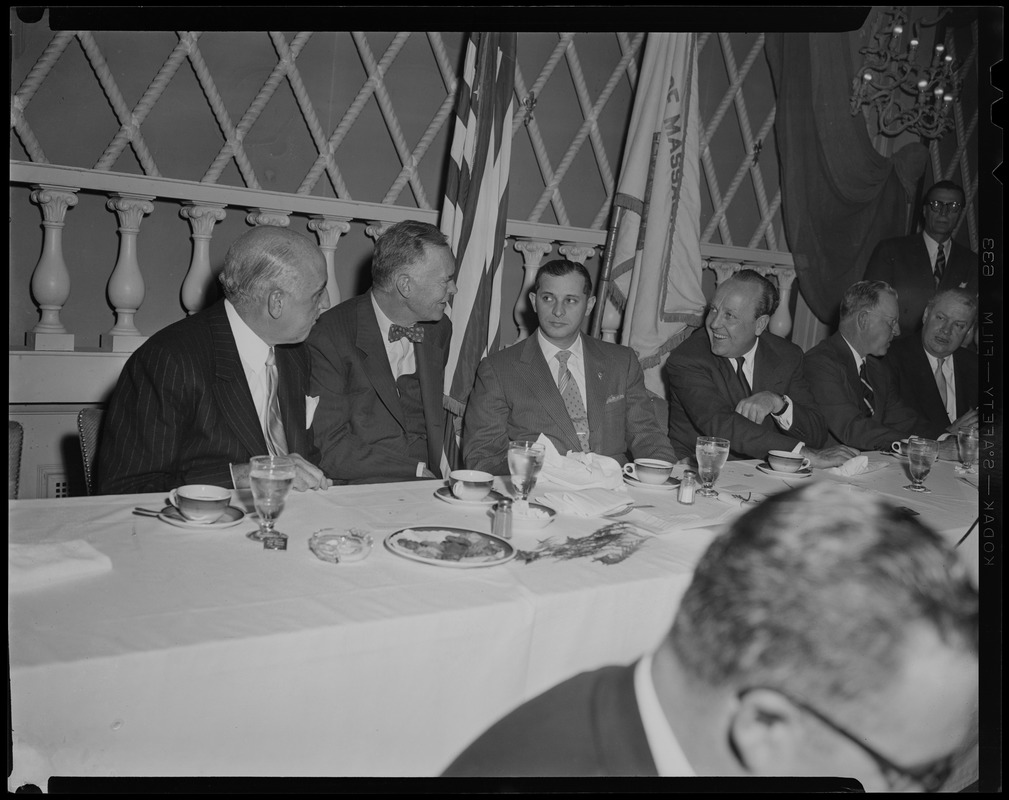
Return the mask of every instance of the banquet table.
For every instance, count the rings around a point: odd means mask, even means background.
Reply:
[[[843,478],[818,470],[808,479],[763,474],[753,461],[728,462],[718,481],[719,497],[681,506],[672,490],[626,487],[640,511],[665,522],[663,533],[642,532],[641,546],[622,560],[540,558],[475,569],[450,569],[404,559],[382,545],[389,533],[422,524],[491,532],[488,509],[446,502],[434,495],[442,481],[341,486],[318,492],[292,492],[277,527],[290,536],[286,551],[268,550],[245,536],[256,524],[252,517],[220,530],[189,530],[133,513],[134,507],[161,508],[167,499],[161,494],[9,501],[10,545],[86,542],[112,564],[106,571],[34,588],[9,588],[8,604],[13,765],[9,789],[30,782],[45,789],[49,776],[437,776],[472,739],[513,707],[578,672],[613,663],[628,663],[655,647],[667,630],[697,561],[716,532],[760,498],[807,480],[835,480],[847,486],[853,499],[875,492],[916,511],[951,542],[959,541],[978,514],[977,476],[959,477],[951,463],[939,462],[926,482],[931,494],[905,492],[906,470],[899,458],[873,453],[871,462],[886,465],[867,475]],[[331,564],[317,558],[308,548],[309,535],[322,528],[367,529],[376,542],[369,556],[356,564]],[[532,550],[543,539],[581,538],[618,520],[561,515],[540,531],[517,530],[512,542],[519,551]],[[977,529],[957,548],[977,577]],[[541,480],[531,500],[560,489]],[[234,502],[251,510],[251,499],[237,492]]]

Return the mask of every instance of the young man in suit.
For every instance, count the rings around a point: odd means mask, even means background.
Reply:
[[[921,332],[895,339],[883,360],[891,369],[897,390],[904,402],[929,424],[922,434],[935,439],[947,433],[955,436],[959,428],[978,424],[978,365],[977,352],[962,347],[971,337],[977,314],[977,296],[961,289],[939,291],[929,302],[924,313]]]
[[[509,440],[536,440],[541,433],[548,437],[561,455],[574,451],[608,456],[623,464],[633,458],[650,457],[675,462],[676,456],[656,416],[636,354],[629,348],[584,336],[580,328],[595,304],[590,277],[583,265],[560,258],[541,266],[529,299],[540,323],[535,335],[482,359],[464,417],[462,444],[465,466],[495,474],[508,474],[507,453]]]
[[[769,450],[799,451],[816,467],[836,466],[858,453],[846,447],[822,448],[827,439],[827,428],[802,371],[803,354],[798,346],[766,330],[779,299],[775,285],[754,270],[742,270],[717,287],[703,329],[699,329],[671,353],[664,368],[669,407],[669,436],[678,455],[693,454],[698,436],[716,436],[729,440],[731,458],[766,458]]]
[[[372,286],[369,292],[344,302],[323,315],[307,342],[312,355],[312,393],[320,397],[314,425],[316,440],[322,452],[321,466],[333,480],[354,483],[371,483],[439,477],[445,417],[443,409],[443,381],[452,327],[445,311],[454,292],[455,261],[445,236],[432,224],[406,220],[389,228],[376,242],[372,266]]]
[[[775,495],[736,519],[710,546],[699,562],[668,634],[655,651],[630,666],[610,666],[570,678],[507,714],[461,753],[442,775],[449,777],[600,777],[617,776],[682,778],[656,788],[691,790],[690,778],[732,778],[726,787],[737,791],[764,790],[760,777],[803,776],[798,788],[841,791],[841,784],[812,783],[814,777],[854,779],[867,791],[936,790],[945,783],[972,742],[978,687],[978,594],[949,545],[916,518],[905,516],[879,497],[864,495],[855,503],[846,485],[819,480]],[[692,788],[712,789],[710,780]]]
[[[965,196],[963,188],[950,181],[940,181],[929,188],[922,207],[923,217],[923,231],[912,235],[887,239],[879,243],[870,257],[863,280],[881,280],[893,287],[899,298],[899,325],[905,333],[916,332],[920,327],[925,306],[936,291],[958,287],[976,295],[979,282],[978,258],[976,254],[951,240],[964,208]]]
[[[250,458],[271,453],[292,455],[297,465],[296,490],[325,488],[332,484],[317,466],[318,456],[309,427],[309,356],[302,343],[321,313],[328,307],[326,262],[320,248],[302,234],[272,226],[260,226],[244,234],[229,248],[220,280],[226,298],[205,310],[162,329],[142,345],[127,361],[110,401],[100,446],[99,489],[101,493],[163,492],[184,484],[211,484],[236,488],[247,488]]]

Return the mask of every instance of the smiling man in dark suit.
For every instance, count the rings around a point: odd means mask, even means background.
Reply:
[[[960,427],[978,424],[978,364],[977,353],[962,346],[969,339],[977,317],[977,296],[961,289],[939,291],[929,302],[924,313],[921,332],[898,338],[891,345],[884,359],[894,376],[897,390],[904,402],[929,424],[922,434],[935,439],[946,433],[955,435]]]
[[[754,270],[741,270],[717,287],[704,325],[671,353],[663,369],[668,388],[670,440],[679,455],[693,455],[697,436],[714,436],[728,439],[732,458],[766,458],[769,450],[799,450],[816,467],[836,466],[858,453],[846,447],[823,448],[827,438],[827,428],[802,371],[803,355],[800,347],[766,330],[779,301],[775,285]]]
[[[238,488],[248,487],[249,460],[254,456],[271,453],[292,455],[297,465],[295,489],[325,488],[332,484],[317,466],[318,456],[309,427],[309,355],[302,343],[322,311],[328,307],[326,262],[320,248],[303,235],[279,227],[261,226],[245,233],[229,248],[220,280],[226,298],[199,313],[164,328],[142,345],[127,361],[111,398],[100,443],[99,492],[118,493],[167,491],[180,485],[202,483]]]
[[[646,457],[675,461],[676,455],[658,421],[636,353],[629,348],[582,335],[581,325],[595,304],[590,276],[583,265],[562,258],[541,265],[529,298],[540,324],[536,334],[481,360],[464,419],[462,447],[466,467],[496,474],[508,474],[507,453],[509,440],[536,440],[540,434],[547,436],[562,456],[571,451],[609,456],[622,464],[630,459]]]
[[[455,260],[445,236],[432,224],[406,220],[389,228],[376,242],[372,266],[372,288],[367,293],[343,302],[323,315],[307,342],[312,354],[312,393],[321,398],[313,427],[322,455],[321,466],[332,479],[360,484],[436,477],[440,474],[445,416],[442,403],[444,373],[452,327],[445,311],[455,290]]]

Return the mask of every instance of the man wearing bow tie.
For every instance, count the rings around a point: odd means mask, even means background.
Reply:
[[[930,187],[922,207],[924,231],[907,236],[887,239],[879,243],[871,255],[863,279],[885,281],[897,292],[899,299],[899,325],[904,334],[920,330],[925,305],[936,291],[959,288],[974,294],[978,293],[979,271],[977,254],[951,240],[964,209],[965,193],[958,184],[943,180]]]
[[[322,452],[321,467],[333,480],[352,483],[387,482],[439,477],[444,426],[443,379],[451,333],[451,323],[444,313],[455,291],[455,261],[445,236],[432,224],[406,220],[389,228],[376,242],[372,266],[372,287],[367,293],[343,302],[322,316],[308,341],[312,357],[312,394],[320,397],[314,423],[315,438]]]

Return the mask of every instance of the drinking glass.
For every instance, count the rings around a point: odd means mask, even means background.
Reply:
[[[258,514],[260,526],[258,530],[248,533],[248,538],[258,541],[280,534],[275,529],[275,521],[284,508],[285,499],[296,475],[295,461],[287,456],[270,456],[259,456],[251,458],[250,482],[255,508]]]
[[[696,458],[698,466],[698,475],[703,487],[696,493],[700,496],[710,498],[717,497],[718,493],[712,488],[728,458],[730,442],[726,439],[715,437],[698,437],[696,441]]]
[[[545,446],[536,442],[520,441],[513,441],[509,443],[508,456],[508,464],[514,491],[518,496],[518,500],[527,500],[530,493],[534,487],[543,465],[545,456]]]
[[[923,485],[924,478],[929,474],[932,464],[936,461],[938,454],[938,441],[919,437],[911,437],[908,442],[907,447],[909,462],[909,472],[912,483],[903,488],[916,492],[930,492]]]
[[[960,458],[965,470],[971,471],[977,459],[978,451],[978,431],[977,427],[972,426],[970,427],[963,427],[959,429],[957,434]]]

